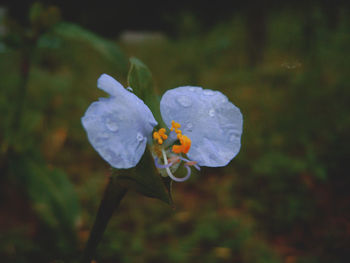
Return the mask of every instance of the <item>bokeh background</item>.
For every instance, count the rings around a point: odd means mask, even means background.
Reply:
[[[225,4],[213,1],[140,2],[116,1],[112,3],[100,0],[95,2],[61,1],[43,1],[35,4],[31,1],[1,1],[0,9],[0,262],[73,262],[78,259],[87,239],[111,169],[89,145],[80,120],[89,104],[105,94],[96,88],[96,79],[103,73],[110,74],[125,85],[129,65],[128,58],[134,56],[142,60],[150,69],[160,95],[167,90],[182,85],[195,85],[222,91],[244,114],[244,129],[240,154],[225,168],[205,168],[185,183],[173,184],[174,206],[130,192],[110,222],[96,255],[96,262],[158,262],[335,263],[350,262],[350,224],[349,166],[350,132],[350,21],[349,4],[345,1],[286,1],[282,4],[272,1],[231,1]]]

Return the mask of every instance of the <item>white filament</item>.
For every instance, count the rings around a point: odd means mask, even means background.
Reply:
[[[191,169],[187,166],[185,166],[187,169],[187,173],[185,177],[181,178],[175,177],[171,172],[169,168],[170,167],[165,168],[167,173],[171,179],[177,182],[181,182],[185,181],[190,178],[191,173]],[[162,151],[164,162],[164,164],[167,165],[168,163],[167,157],[165,152],[163,148]]]

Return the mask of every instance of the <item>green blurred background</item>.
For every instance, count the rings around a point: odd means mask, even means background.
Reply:
[[[89,144],[80,121],[89,104],[105,94],[96,88],[96,79],[103,73],[110,74],[126,86],[128,58],[134,56],[142,60],[150,69],[160,95],[167,90],[182,85],[195,85],[222,91],[244,114],[244,127],[241,152],[226,168],[205,168],[185,183],[178,183],[173,186],[174,208],[159,201],[130,192],[123,201],[118,212],[112,219],[97,251],[96,262],[199,262],[288,263],[349,262],[350,226],[349,163],[350,135],[350,19],[349,6],[346,2],[322,1],[286,2],[280,5],[273,2],[234,2],[234,6],[214,4],[208,1],[196,2],[179,1],[175,4],[124,3],[100,1],[82,5],[65,1],[46,1],[39,5],[25,0],[21,5],[6,0],[0,8],[0,262],[73,262],[78,259],[87,239],[111,170]]]

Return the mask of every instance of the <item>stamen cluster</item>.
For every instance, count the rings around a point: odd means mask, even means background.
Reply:
[[[178,123],[176,123],[173,119],[172,124],[172,126],[170,130],[175,132],[177,135],[178,140],[179,138],[180,144],[181,145],[175,145],[171,148],[173,152],[178,154],[183,153],[187,154],[190,149],[191,145],[191,141],[186,135],[182,135],[182,131],[178,129],[182,126]]]
[[[159,145],[163,144],[163,140],[165,140],[169,137],[164,133],[166,132],[165,128],[160,128],[158,132],[154,132],[153,135],[153,137],[156,141],[157,139],[158,144],[161,144]]]
[[[165,169],[169,177],[175,181],[180,182],[187,180],[191,176],[191,171],[190,166],[194,166],[196,169],[200,170],[199,166],[195,162],[182,157],[181,153],[187,154],[190,149],[191,145],[191,140],[187,136],[182,134],[182,131],[178,128],[181,128],[181,125],[173,120],[171,124],[172,125],[170,129],[171,132],[175,132],[178,139],[181,145],[173,145],[172,148],[173,155],[168,159],[166,152],[162,147],[161,151],[161,155],[164,161],[164,164],[160,164],[158,161],[159,159],[157,156],[155,159],[155,164],[158,169]],[[181,160],[185,162],[184,166],[187,170],[186,176],[181,178],[175,177],[170,170],[170,167],[177,163],[181,162]],[[165,133],[166,131],[163,127],[153,133],[153,137],[159,145],[162,145],[163,143],[168,137]]]

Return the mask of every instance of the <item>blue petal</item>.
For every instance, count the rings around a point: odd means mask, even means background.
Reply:
[[[103,74],[98,80],[98,87],[108,93],[111,97],[107,98],[101,98],[97,101],[92,103],[87,110],[81,120],[86,131],[90,142],[94,148],[101,156],[105,160],[113,167],[118,168],[130,168],[135,166],[139,161],[144,153],[147,141],[150,138],[153,128],[157,123],[148,107],[136,96],[127,90],[118,82],[110,76]]]
[[[220,92],[196,87],[184,86],[186,87],[180,87],[167,91],[163,96],[160,103],[160,108],[162,117],[167,126],[171,128],[171,121],[173,120],[181,124],[182,133],[191,139],[192,145],[187,155],[192,160],[197,161],[199,165],[213,167],[225,166],[237,155],[240,149],[243,120],[242,115],[239,109],[229,101],[227,97]]]

